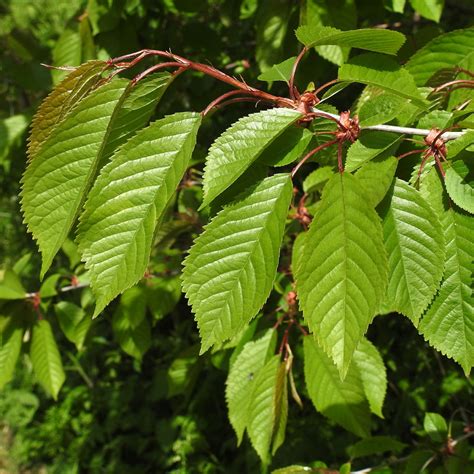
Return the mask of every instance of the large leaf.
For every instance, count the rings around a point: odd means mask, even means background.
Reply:
[[[445,183],[447,192],[456,205],[469,212],[474,215],[474,168],[470,162],[468,166],[463,160],[455,160],[446,171],[446,176]]]
[[[354,361],[355,365],[359,371],[360,377],[365,395],[369,403],[370,411],[383,419],[382,409],[387,387],[387,379],[385,366],[382,358],[376,347],[364,337],[360,342],[354,355]]]
[[[296,31],[296,35],[299,41],[308,47],[313,47],[321,45],[335,45],[352,47],[377,52],[388,54],[396,54],[405,41],[404,34],[390,30],[376,29],[363,29],[344,31],[332,27],[311,25],[302,25]]]
[[[314,218],[305,241],[300,261],[295,270],[298,295],[305,319],[321,346],[332,357],[340,371],[342,378],[346,374],[354,352],[376,313],[385,292],[387,277],[387,264],[382,235],[382,230],[378,216],[368,201],[356,177],[346,173],[333,176],[324,188],[321,205]]]
[[[134,284],[142,278],[148,263],[155,227],[177,187],[187,167],[195,144],[197,131],[201,121],[200,114],[186,112],[173,114],[157,121],[139,132],[117,151],[110,163],[104,167],[91,192],[85,206],[85,211],[81,217],[78,233],[79,248],[89,270],[91,286],[97,298],[95,316],[117,295]]]
[[[207,205],[239,178],[271,143],[302,115],[294,110],[285,108],[274,108],[249,115],[239,120],[225,131],[212,145],[207,156],[204,177],[204,200],[201,208]]]
[[[249,422],[249,409],[251,401],[251,396],[256,375],[273,354],[275,348],[276,338],[276,331],[272,330],[268,330],[262,337],[254,341],[247,342],[235,360],[230,369],[226,384],[226,399],[228,408],[229,420],[237,435],[238,444],[240,444],[245,430]]]
[[[33,327],[31,340],[30,355],[34,372],[39,382],[48,393],[56,400],[60,389],[65,380],[65,376],[59,351],[49,322],[44,319],[37,322]]]
[[[474,27],[469,29],[459,30],[442,35],[435,38],[414,54],[406,64],[406,68],[411,74],[418,86],[425,86],[434,75],[444,69],[454,69],[463,61],[474,54]]]
[[[318,345],[312,336],[304,337],[304,366],[305,380],[309,396],[317,410],[324,415],[359,436],[364,437],[369,436],[370,422],[370,414],[369,407],[365,398],[363,386],[358,371],[355,366],[351,366],[344,381],[341,381],[337,368],[332,361]]]
[[[421,315],[432,299],[438,287],[443,271],[444,249],[444,240],[440,222],[430,205],[425,200],[419,192],[403,181],[397,179],[393,188],[390,198],[390,202],[385,212],[383,225],[385,244],[389,257],[389,283],[383,311],[397,311],[409,317],[416,326]]]
[[[445,230],[446,246],[446,258],[443,282],[439,291],[430,307],[420,322],[419,330],[430,344],[444,354],[452,358],[462,366],[465,372],[469,373],[474,363],[474,303],[472,293],[472,281],[474,246],[472,238],[474,230],[474,222],[473,218],[450,209],[445,214],[443,220]]]
[[[264,180],[256,186],[237,198],[235,202],[218,213],[197,239],[184,263],[183,286],[197,320],[202,342],[202,353],[211,346],[230,338],[243,328],[257,313],[265,302],[272,288],[278,263],[285,222],[292,195],[292,182],[287,174],[277,174]]]
[[[21,324],[19,323],[17,315],[9,315],[9,320],[0,334],[0,390],[12,379],[17,360],[20,354],[24,330]]]
[[[59,84],[54,89],[42,103],[32,121],[31,132],[29,139],[28,150],[29,157],[33,158],[39,149],[54,129],[65,117],[76,104],[96,85],[105,66],[105,62],[101,61],[90,61],[80,66],[72,72]]]
[[[345,81],[359,82],[365,84],[375,86],[385,90],[390,93],[410,100],[419,107],[426,108],[426,103],[418,91],[414,80],[406,69],[400,67],[394,59],[386,56],[374,53],[366,53],[353,58],[339,68],[339,79]]]

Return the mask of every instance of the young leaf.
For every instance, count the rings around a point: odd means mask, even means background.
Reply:
[[[444,4],[444,0],[409,0],[414,10],[418,13],[423,17],[436,22],[439,22],[443,10]]]
[[[378,216],[367,200],[364,191],[354,176],[344,172],[331,178],[324,189],[321,204],[308,232],[299,264],[295,270],[298,295],[305,319],[317,338],[319,343],[335,362],[343,379],[347,371],[354,352],[376,313],[385,292],[387,277],[387,264],[385,251],[383,247],[382,230]]]
[[[344,31],[332,27],[309,25],[302,25],[296,31],[296,35],[299,41],[309,48],[321,45],[332,45],[345,46],[383,53],[395,55],[405,41],[405,36],[401,33],[390,30],[374,29],[363,29]]]
[[[75,344],[78,350],[82,349],[84,341],[92,321],[90,315],[87,315],[85,311],[80,307],[73,303],[61,301],[55,305],[55,312],[61,329],[69,341]]]
[[[240,445],[245,430],[249,423],[249,410],[251,399],[252,388],[255,383],[255,377],[274,353],[276,338],[276,331],[272,330],[268,330],[262,337],[254,341],[251,341],[245,344],[242,350],[235,360],[230,369],[226,384],[226,398],[230,423],[237,434],[238,445]]]
[[[48,393],[56,400],[60,389],[65,380],[65,376],[59,351],[49,322],[43,319],[39,321],[33,326],[30,351],[31,360],[34,372],[39,382]]]
[[[282,62],[274,65],[258,76],[258,79],[261,81],[271,82],[282,81],[288,83],[291,75],[296,58],[296,55]]]
[[[439,220],[429,204],[424,199],[420,193],[403,181],[396,179],[390,198],[390,203],[385,212],[383,223],[385,244],[389,257],[389,281],[386,298],[384,302],[384,311],[397,311],[408,316],[416,326],[421,315],[432,299],[437,289],[443,272],[444,250],[444,238]]]
[[[148,263],[155,227],[187,168],[196,140],[196,135],[201,121],[200,114],[184,112],[174,114],[157,121],[139,132],[117,151],[110,163],[103,168],[87,200],[78,230],[78,238],[79,248],[90,274],[91,286],[97,298],[95,315],[99,314],[106,305],[119,294],[136,283],[142,278]]]
[[[447,192],[456,205],[474,215],[474,182],[472,168],[472,164],[470,164],[471,170],[463,160],[455,160],[446,171],[446,176],[445,183]]]
[[[441,287],[432,304],[420,322],[419,330],[430,344],[447,356],[451,357],[463,367],[467,375],[474,364],[474,303],[472,295],[472,274],[473,270],[472,257],[474,253],[474,245],[472,239],[474,228],[474,222],[472,217],[464,215],[450,209],[445,214],[443,220],[446,242],[446,257],[444,275]]]
[[[88,94],[99,81],[101,72],[105,69],[105,62],[101,61],[90,61],[80,66],[72,72],[59,84],[54,89],[42,103],[38,109],[32,121],[31,132],[28,142],[28,155],[30,159],[34,158],[39,149],[59,123],[63,120],[75,105]]]
[[[288,208],[292,197],[292,185],[290,177],[285,174],[277,174],[264,180],[255,187],[248,190],[216,215],[197,239],[184,263],[183,278],[183,288],[192,307],[198,324],[202,343],[201,354],[214,344],[229,339],[245,326],[257,313],[265,302],[272,288],[276,272]]]
[[[242,118],[230,127],[212,144],[207,157],[203,180],[204,199],[201,209],[207,205],[239,178],[272,142],[292,124],[302,116],[298,111],[285,108],[274,108],[246,116]]]
[[[339,68],[339,79],[345,81],[359,82],[365,84],[375,86],[385,90],[390,93],[410,100],[419,107],[426,108],[426,102],[419,93],[415,82],[407,70],[399,66],[395,60],[386,56],[374,53],[366,53],[353,58]]]
[[[20,354],[24,330],[18,320],[17,315],[9,315],[10,320],[0,334],[0,390],[12,379],[17,360]]]
[[[387,379],[385,366],[382,358],[376,347],[364,337],[360,342],[354,354],[354,362],[359,372],[365,395],[369,403],[371,412],[383,419],[382,409],[387,387]]]
[[[332,361],[318,345],[312,336],[304,337],[304,368],[305,380],[309,396],[317,410],[324,415],[358,436],[365,437],[369,435],[370,423],[370,411],[364,393],[358,370],[351,366],[344,381],[341,381],[338,370]]]
[[[444,418],[440,415],[436,413],[430,412],[426,412],[424,419],[424,424],[423,422],[424,429],[433,441],[437,442],[441,442],[445,440],[447,436],[448,432],[448,427],[446,422]]]

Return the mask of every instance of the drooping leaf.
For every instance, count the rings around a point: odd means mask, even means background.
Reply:
[[[439,22],[444,6],[444,0],[409,0],[412,7],[418,13],[423,17],[436,22]]]
[[[345,170],[351,172],[357,169],[365,163],[378,157],[386,157],[394,154],[402,140],[401,136],[389,132],[367,131],[362,133],[358,140],[351,145],[348,150],[347,153],[345,165]]]
[[[354,354],[354,361],[355,365],[359,371],[360,377],[366,398],[368,400],[371,412],[383,419],[382,409],[387,387],[387,379],[385,366],[382,358],[379,352],[375,346],[364,337],[360,342]]]
[[[344,31],[332,27],[311,25],[302,25],[296,31],[296,35],[299,41],[308,47],[313,47],[321,45],[332,45],[345,46],[367,50],[387,54],[396,54],[405,41],[404,34],[390,30],[374,29],[363,29]]]
[[[474,302],[472,294],[472,281],[474,244],[472,238],[474,230],[474,223],[473,218],[450,209],[446,211],[443,220],[446,243],[446,260],[443,280],[439,291],[430,307],[420,322],[419,330],[430,344],[447,356],[451,357],[463,367],[464,371],[468,374],[474,363]]]
[[[442,276],[444,259],[444,240],[441,225],[438,218],[431,207],[424,199],[419,192],[402,180],[397,179],[390,196],[390,202],[385,211],[383,221],[385,245],[389,256],[389,281],[383,311],[397,311],[408,316],[416,326],[421,315],[432,299],[437,289]]]
[[[390,188],[392,182],[398,165],[398,160],[392,156],[386,158],[373,160],[364,164],[355,174],[361,185],[366,192],[367,198],[374,207],[380,203]]]
[[[292,70],[296,59],[296,55],[282,62],[274,65],[270,68],[266,70],[258,76],[258,80],[269,82],[274,82],[279,81],[288,82],[291,76]]]
[[[295,270],[298,296],[304,317],[319,343],[335,362],[342,377],[346,374],[354,352],[376,313],[384,295],[387,279],[387,264],[380,221],[374,209],[367,200],[365,194],[356,177],[346,173],[336,175],[330,179],[323,191],[321,206],[315,215],[304,243],[301,259]]]
[[[369,435],[370,425],[370,411],[364,394],[362,382],[357,371],[353,365],[348,370],[345,380],[341,381],[337,368],[332,361],[318,345],[312,336],[304,337],[304,369],[306,386],[310,397],[316,409],[324,415],[360,437],[365,437]]]
[[[12,379],[17,361],[20,354],[24,329],[18,320],[17,314],[9,314],[9,321],[6,326],[0,334],[0,390]]]
[[[435,75],[443,70],[448,69],[454,70],[460,63],[468,57],[474,54],[474,28],[469,28],[455,31],[436,37],[413,55],[406,64],[405,66],[412,76],[418,86],[425,86]]]
[[[289,175],[277,174],[264,180],[255,187],[250,189],[216,215],[197,239],[184,263],[183,278],[183,288],[195,314],[201,336],[202,346],[201,353],[205,351],[214,344],[230,338],[246,325],[257,313],[265,302],[272,288],[276,272],[288,208],[292,197],[292,185]]]
[[[417,89],[415,82],[407,70],[399,66],[397,62],[391,58],[380,54],[372,53],[366,53],[350,59],[347,63],[343,64],[339,69],[339,80],[357,82],[378,87],[390,93],[410,100],[419,107],[426,108],[426,102],[422,97]]]
[[[226,397],[229,419],[237,435],[238,444],[240,445],[245,430],[249,423],[249,409],[251,401],[251,396],[257,373],[263,368],[274,352],[276,340],[276,331],[272,330],[268,330],[263,336],[254,341],[247,342],[244,346],[232,365],[230,369],[226,384]]]
[[[203,179],[204,199],[201,209],[207,205],[239,178],[272,142],[292,124],[302,116],[299,112],[285,108],[274,108],[246,116],[242,118],[226,130],[213,144],[206,159],[206,165]]]
[[[48,393],[56,400],[60,389],[65,380],[65,376],[59,351],[49,322],[43,319],[37,322],[33,327],[31,339],[30,356],[34,372],[39,382]]]
[[[456,205],[474,215],[474,169],[471,163],[467,164],[462,160],[455,160],[446,171],[445,183],[447,192]]]
[[[40,106],[32,121],[31,132],[28,142],[28,155],[31,160],[35,156],[39,149],[51,133],[77,103],[86,95],[87,95],[98,82],[100,78],[100,73],[105,69],[105,62],[101,61],[90,61],[80,66],[68,75],[61,83],[57,85]]]
[[[109,164],[104,167],[93,188],[85,205],[85,211],[81,217],[78,232],[78,244],[90,274],[91,286],[97,298],[95,316],[114,298],[123,291],[133,285],[142,278],[148,263],[155,227],[186,170],[195,144],[197,131],[201,120],[199,114],[187,112],[173,114],[157,121],[139,132],[117,151]]]
[[[87,315],[85,311],[80,307],[73,303],[65,301],[60,301],[55,306],[55,312],[61,329],[69,341],[75,344],[78,350],[82,349],[84,341],[92,321],[90,315]]]

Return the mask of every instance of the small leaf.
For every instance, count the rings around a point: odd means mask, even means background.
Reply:
[[[2,389],[8,382],[12,380],[16,364],[21,351],[22,341],[24,330],[18,320],[17,315],[11,314],[5,328],[3,330],[0,334],[0,389]]]
[[[391,58],[383,55],[372,53],[367,53],[352,58],[346,63],[339,68],[339,79],[345,81],[359,82],[365,84],[375,86],[395,95],[411,100],[414,104],[421,108],[426,108],[426,102],[419,93],[415,82],[407,70],[399,66],[397,62]]]
[[[321,346],[333,358],[343,378],[348,369],[353,354],[377,311],[385,292],[387,277],[387,261],[382,239],[382,230],[378,216],[367,200],[364,192],[356,178],[348,173],[338,174],[331,178],[324,189],[320,207],[312,222],[306,238],[300,263],[296,268],[296,280],[298,296],[305,319]]]
[[[11,270],[7,269],[3,272],[2,280],[0,282],[0,300],[21,300],[25,299],[26,292],[21,282],[16,273]]]
[[[55,312],[61,329],[69,341],[75,344],[78,350],[82,349],[84,341],[92,321],[90,315],[87,315],[85,311],[80,307],[71,302],[61,301],[55,305]]]
[[[412,7],[418,13],[423,17],[436,22],[439,22],[444,6],[444,0],[409,0]]]
[[[139,132],[117,151],[110,163],[104,167],[88,197],[78,230],[78,239],[79,247],[90,273],[91,286],[97,298],[95,316],[116,296],[139,281],[147,268],[155,227],[186,170],[195,144],[196,136],[201,120],[198,114],[187,112],[173,114],[157,121]]]
[[[305,193],[313,192],[324,186],[329,179],[334,175],[334,171],[332,167],[328,166],[320,167],[309,174],[305,179],[303,183],[303,189]]]
[[[387,387],[387,379],[385,366],[382,358],[376,347],[364,337],[360,342],[354,354],[354,362],[359,372],[365,394],[372,412],[383,419],[382,409]]]
[[[81,38],[77,27],[74,29],[70,27],[66,27],[56,42],[52,52],[54,66],[79,66],[82,61],[82,51]],[[56,84],[62,80],[67,74],[67,72],[59,69],[52,69],[51,72],[54,84]]]
[[[252,388],[255,383],[256,375],[274,353],[276,341],[276,331],[272,330],[268,330],[263,336],[254,341],[247,342],[244,346],[232,365],[230,369],[226,384],[226,397],[229,419],[237,436],[238,444],[240,445],[245,430],[249,422],[249,410],[251,399]]]
[[[470,167],[462,160],[455,160],[446,171],[445,183],[447,192],[456,205],[474,215],[474,174],[471,162]]]
[[[207,157],[203,180],[204,199],[201,209],[207,205],[239,178],[272,142],[291,125],[302,116],[299,112],[285,108],[274,108],[246,116],[242,118],[230,127],[212,144]]]
[[[433,302],[421,321],[419,330],[430,344],[447,356],[451,357],[463,367],[467,375],[474,364],[474,327],[472,323],[474,319],[474,302],[472,294],[472,281],[474,245],[472,238],[474,231],[474,222],[473,218],[450,209],[443,215],[446,243],[446,257],[444,275],[440,289]]]
[[[61,275],[59,274],[53,274],[48,277],[42,284],[39,292],[42,299],[45,298],[49,298],[54,296],[58,293],[56,287],[57,283],[61,277]]]
[[[416,326],[421,315],[432,299],[438,287],[443,272],[444,250],[444,240],[441,226],[439,220],[430,206],[423,198],[420,193],[403,181],[397,179],[390,197],[390,205],[385,211],[383,222],[385,244],[389,257],[389,282],[383,312],[396,311],[408,316]]]
[[[288,400],[287,377],[287,370],[286,363],[282,362],[278,370],[275,386],[275,390],[273,400],[273,406],[274,422],[271,445],[271,452],[273,456],[283,443],[285,439],[286,430],[288,415]]]
[[[299,41],[307,47],[312,47],[322,45],[332,45],[345,46],[388,54],[396,54],[405,41],[405,36],[401,33],[385,29],[363,29],[344,31],[332,27],[311,25],[305,25],[299,27],[296,31],[296,35]]]
[[[362,383],[357,370],[352,365],[348,370],[345,380],[341,381],[337,368],[332,361],[318,345],[312,336],[306,336],[304,340],[304,367],[305,379],[308,393],[316,409],[324,415],[358,436],[365,437],[369,435],[370,423],[370,411],[364,393]]]
[[[441,442],[445,440],[447,436],[448,429],[447,424],[444,418],[440,415],[436,413],[429,412],[425,414],[424,421],[424,429],[433,441],[437,442]]]
[[[296,55],[282,62],[274,65],[259,75],[258,78],[260,81],[273,82],[278,81],[282,81],[288,83],[291,76],[292,70],[296,59]]]
[[[33,327],[31,340],[30,355],[34,372],[39,382],[48,393],[56,400],[60,389],[65,380],[65,376],[59,351],[49,322],[43,319],[36,323]]]
[[[205,228],[204,232],[197,238],[184,263],[183,278],[183,288],[192,307],[198,324],[202,343],[201,354],[214,344],[227,340],[248,324],[265,302],[272,288],[276,272],[288,208],[292,197],[292,185],[289,175],[277,174],[264,180],[255,187],[251,188],[217,214]]]
[[[388,451],[398,453],[402,451],[407,445],[393,438],[386,436],[374,436],[359,441],[347,449],[348,453],[352,459],[370,456],[377,454],[381,454]]]

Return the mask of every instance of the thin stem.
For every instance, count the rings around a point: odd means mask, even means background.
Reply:
[[[335,139],[320,145],[312,150],[304,156],[291,172],[291,177],[294,178],[294,177],[303,164],[311,157],[315,154],[323,149],[332,145],[338,142],[338,141],[339,140]]]
[[[412,150],[401,155],[396,158],[399,160],[408,156],[410,156],[416,154],[422,153],[422,150],[418,150]]]
[[[182,64],[178,62],[163,62],[165,63],[160,63],[153,66],[152,66],[144,71],[143,71],[133,78],[132,83],[135,84],[141,80],[146,76],[153,72],[170,67],[174,67],[181,68],[186,69],[186,67],[183,68]]]
[[[289,90],[290,98],[294,100],[295,98],[299,98],[300,96],[299,92],[296,88],[294,84],[296,73],[300,62],[309,49],[305,46],[298,55],[293,66],[291,74],[289,81]]]
[[[319,93],[320,92],[325,89],[339,82],[339,79],[335,79],[333,80],[328,82],[320,86],[314,93],[317,97]]]
[[[465,87],[469,88],[473,88],[474,86],[474,80],[453,80],[435,88],[433,91],[435,93],[440,91],[451,86],[458,86],[455,88]]]
[[[221,95],[210,103],[201,113],[204,117],[215,107],[216,107],[230,97],[237,95],[248,94],[252,95],[251,93],[239,89],[237,90],[233,90]],[[246,97],[235,99],[235,101],[244,101],[245,99],[249,99],[253,101],[258,101],[263,100],[259,98],[254,96],[255,97]],[[224,104],[232,103],[234,101],[228,101]]]

